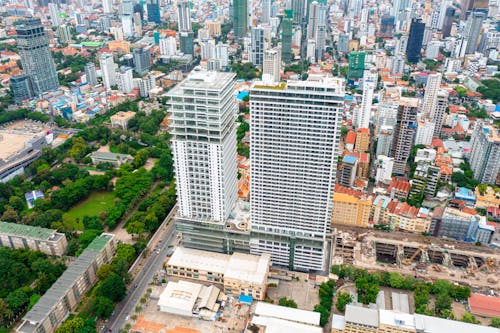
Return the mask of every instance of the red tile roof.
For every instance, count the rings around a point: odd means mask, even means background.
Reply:
[[[490,317],[500,317],[500,298],[491,296],[487,296],[478,294],[472,294],[468,301],[471,313],[475,314],[479,314]]]
[[[355,144],[356,138],[356,133],[353,131],[349,131],[347,134],[345,143],[348,144]]]
[[[435,138],[437,139],[432,139],[432,147],[444,147],[443,141],[440,139]]]
[[[391,192],[393,188],[394,189],[406,192],[407,193],[409,193],[411,186],[409,182],[407,180],[399,178],[393,177],[389,186],[388,191]]]
[[[369,129],[367,128],[360,128],[356,131],[359,133],[364,133],[369,134]]]

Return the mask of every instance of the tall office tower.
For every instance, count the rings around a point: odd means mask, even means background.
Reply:
[[[447,7],[445,14],[445,17],[443,22],[442,29],[441,28],[443,38],[449,37],[450,35],[454,17],[455,15],[455,8],[451,7]]]
[[[384,38],[393,38],[394,35],[395,17],[388,14],[384,14],[381,18],[380,26],[379,37]]]
[[[443,0],[439,6],[438,18],[437,25],[437,29],[442,30],[446,17],[447,9],[452,6],[453,2],[454,1],[448,0]]]
[[[377,156],[381,155],[385,155],[385,156],[389,155],[390,149],[392,143],[393,135],[393,127],[389,126],[382,126],[377,137],[377,143],[376,154]],[[391,174],[392,172],[392,166],[391,168]]]
[[[384,102],[378,105],[378,109],[376,115],[376,122],[375,131],[376,135],[380,135],[382,129],[390,127],[392,130],[396,126],[398,110],[399,106],[396,102]]]
[[[161,17],[159,0],[148,0],[148,2],[146,6],[147,8],[148,18],[148,22],[159,23],[161,23]]]
[[[240,39],[246,36],[248,29],[248,0],[233,0],[233,21],[234,39]]]
[[[133,87],[133,77],[132,68],[124,66],[122,66],[118,74],[117,80],[117,84],[120,91],[124,93],[129,93],[132,91]]]
[[[264,82],[280,82],[281,66],[281,49],[279,46],[274,48],[270,49],[264,51],[263,68],[263,72],[262,77]]]
[[[291,8],[293,15],[293,24],[299,25],[303,25],[306,15],[306,10],[307,1],[305,0],[291,0]]]
[[[258,27],[253,27],[251,31],[251,41],[250,60],[254,66],[262,66],[263,62],[263,57],[264,53],[265,45],[264,29],[260,26]]]
[[[179,31],[191,31],[191,11],[190,6],[188,1],[181,1],[177,3],[178,15],[178,27]]]
[[[271,0],[262,0],[262,11],[261,22],[265,24],[267,24],[270,22],[271,12]]]
[[[419,100],[416,98],[409,98],[401,97],[399,104],[396,124],[394,130],[393,141],[390,153],[390,157],[394,157],[394,165],[393,172],[400,175],[405,175],[406,167],[407,162],[413,142],[416,130],[416,120],[418,109]]]
[[[486,123],[482,121],[477,121],[471,138],[471,151],[469,161],[471,168],[474,173],[474,178],[481,183],[492,184],[500,184],[500,132],[498,126]]]
[[[349,50],[349,35],[345,34],[340,34],[339,37],[337,47],[337,51],[339,54],[343,54],[348,52]]]
[[[184,54],[187,54],[194,55],[194,43],[193,45],[194,37],[194,33],[191,31],[181,31],[179,34],[179,38],[180,52]]]
[[[315,39],[316,37],[316,33],[318,25],[320,8],[320,4],[316,1],[313,1],[309,6],[307,30],[307,39]]]
[[[200,42],[201,52],[201,59],[211,59],[215,58],[215,40],[211,39],[209,40],[205,40]]]
[[[429,116],[434,109],[436,103],[438,91],[439,91],[442,77],[442,74],[438,73],[429,74],[427,80],[423,102],[422,112],[423,112],[425,116]]]
[[[140,48],[135,48],[133,51],[135,70],[139,75],[142,75],[148,72],[149,72],[151,65],[151,53],[149,49],[146,49],[142,47],[138,47]]]
[[[421,19],[412,19],[410,29],[406,51],[407,61],[413,63],[417,63],[421,54],[421,50],[425,28],[425,23],[422,22]]]
[[[129,38],[134,36],[133,17],[132,15],[123,15],[121,16],[121,20],[124,36],[128,38]]]
[[[92,62],[90,62],[85,65],[84,69],[86,77],[86,81],[89,85],[94,86],[96,86],[98,82],[97,79],[97,74],[95,66],[96,65]]]
[[[316,31],[316,57],[317,61],[322,60],[324,56],[324,52],[326,48],[326,6],[321,3],[319,9],[319,14]]]
[[[34,94],[38,95],[44,92],[57,89],[59,85],[56,69],[48,44],[48,38],[39,18],[33,18],[20,21],[15,27],[17,34],[17,44],[22,65],[25,74],[29,75],[33,89]]]
[[[104,14],[108,14],[112,13],[112,8],[113,10],[112,4],[113,6],[113,1],[111,0],[103,0],[102,7],[103,5],[103,12]]]
[[[238,108],[234,93],[234,84],[235,74],[209,71],[192,71],[188,77],[168,92],[169,100],[169,111],[172,115],[172,141],[178,204],[179,208],[176,218],[176,226],[182,233],[183,246],[207,249],[220,252],[231,252],[233,248],[229,248],[226,242],[219,241],[228,231],[227,225],[237,201],[236,118]]]
[[[138,3],[137,3],[133,6],[133,10],[134,16],[137,12],[139,15],[142,22],[144,19],[144,7],[142,2]]]
[[[250,242],[250,253],[270,253],[274,264],[288,267],[295,270],[324,270],[328,265],[328,253],[327,236],[329,229],[333,199],[344,94],[344,84],[340,79],[328,78],[316,79],[315,81],[294,81],[268,86],[263,82],[257,82],[252,86],[250,94],[251,124],[252,131],[251,140],[251,210],[252,232]]]
[[[33,98],[34,94],[31,82],[29,75],[23,74],[19,75],[10,77],[10,87],[15,103],[19,104],[26,99]]]
[[[99,58],[99,62],[102,74],[103,82],[105,89],[109,89],[116,84],[116,74],[117,64],[115,64],[113,59],[113,55],[108,53],[102,53]]]
[[[56,27],[60,25],[59,10],[58,5],[55,3],[49,3],[48,5],[49,13],[51,20],[52,26]]]
[[[306,59],[311,63],[315,63],[316,61],[316,41],[313,39],[309,39],[307,40],[306,55]]]
[[[357,128],[369,128],[369,126],[371,115],[371,111],[374,92],[377,84],[378,77],[377,73],[372,71],[366,70],[363,77],[363,91],[361,107],[356,112],[354,122]]]
[[[436,138],[440,138],[443,124],[444,122],[446,110],[448,107],[448,97],[449,95],[447,91],[443,90],[439,90],[437,94],[436,102],[434,107],[431,111],[430,114],[432,122],[435,124],[434,134],[433,137]]]
[[[476,53],[477,48],[478,44],[478,40],[482,29],[482,25],[485,18],[486,18],[486,13],[478,11],[473,11],[470,15],[467,21],[466,28],[466,37],[468,37],[468,41],[466,50],[466,54]]]
[[[135,37],[139,38],[142,37],[142,20],[140,14],[140,13],[136,12],[138,13],[134,13],[133,18],[133,26]]]
[[[292,44],[293,26],[292,15],[293,13],[289,10],[285,10],[285,15],[282,20],[282,32],[281,41],[282,47],[281,51],[282,61],[288,63],[293,59],[292,52]]]
[[[174,56],[177,52],[177,45],[175,37],[170,36],[168,37],[161,37],[159,40],[160,54],[164,56]]]

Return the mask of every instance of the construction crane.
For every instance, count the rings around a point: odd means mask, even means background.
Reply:
[[[428,248],[425,246],[421,246],[416,250],[410,258],[403,260],[403,264],[405,265],[409,265],[416,257],[417,255],[421,253],[422,250]]]
[[[489,257],[485,259],[487,260],[486,261],[482,266],[475,268],[468,269],[467,272],[468,274],[473,275],[478,272],[484,269],[486,269],[490,272],[494,271],[496,268],[497,267],[496,262],[494,258]]]

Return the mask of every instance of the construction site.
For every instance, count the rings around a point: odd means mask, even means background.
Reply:
[[[425,280],[432,280],[443,279],[477,288],[500,291],[498,268],[500,261],[500,255],[498,250],[484,246],[476,246],[475,244],[399,232],[386,232],[375,230],[367,231],[366,229],[337,226],[332,232],[333,236],[332,249],[332,264],[349,264],[372,271],[390,271],[412,276]]]

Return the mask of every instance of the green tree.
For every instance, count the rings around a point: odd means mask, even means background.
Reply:
[[[60,327],[55,330],[55,333],[77,333],[78,331],[84,327],[84,321],[82,318],[78,317],[74,317],[74,318],[66,320]]]
[[[289,299],[285,297],[283,297],[279,299],[279,305],[282,306],[293,308],[297,308],[297,304],[296,303],[293,299]]]
[[[133,221],[129,223],[128,223],[126,227],[127,232],[132,235],[139,235],[145,232],[145,225],[143,222],[139,221]]]
[[[491,319],[490,327],[491,326],[496,328],[500,328],[500,319],[499,317],[495,317]]]
[[[438,315],[442,317],[447,317],[447,312],[451,310],[452,299],[447,292],[441,292],[440,293],[436,295],[435,304],[435,311],[436,315]]]
[[[108,277],[102,281],[96,293],[99,297],[100,296],[106,297],[115,302],[122,300],[126,292],[126,288],[122,278],[118,274],[113,274]]]
[[[350,294],[341,292],[338,294],[337,295],[337,300],[336,305],[335,305],[338,311],[343,312],[344,312],[347,304],[352,303],[353,300]]]
[[[136,169],[142,166],[146,163],[149,156],[149,154],[147,150],[145,149],[143,149],[138,151],[134,158],[133,165]]]
[[[367,278],[363,277],[358,279],[355,282],[358,293],[358,301],[364,304],[374,303],[376,300],[377,295],[379,291],[379,288],[378,284],[374,283]]]
[[[480,324],[480,321],[476,319],[474,315],[470,313],[464,313],[461,319],[462,323],[463,322],[474,324]]]
[[[25,200],[24,200],[17,196],[11,196],[9,199],[9,206],[10,206],[19,213],[25,208]]]
[[[84,139],[80,137],[74,137],[72,140],[72,146],[68,153],[71,157],[78,161],[84,156],[87,152],[88,147]]]
[[[106,297],[98,296],[94,298],[92,305],[92,312],[100,319],[105,319],[109,318],[109,317],[113,311],[114,307],[113,301]]]
[[[17,313],[29,303],[29,296],[26,292],[21,289],[18,289],[8,294],[10,295],[5,298],[5,302],[9,305],[9,308],[15,313]]]
[[[0,326],[7,326],[10,321],[13,317],[14,315],[13,311],[9,308],[8,304],[2,299],[0,297]]]

